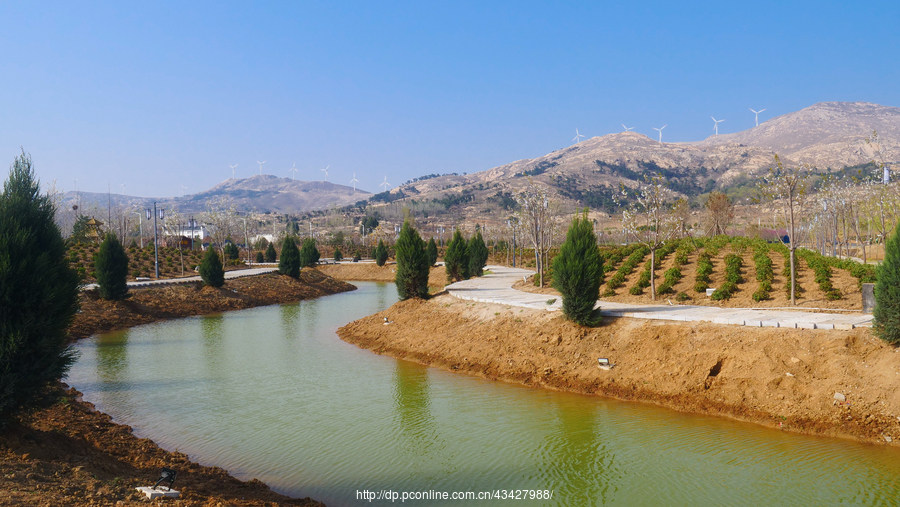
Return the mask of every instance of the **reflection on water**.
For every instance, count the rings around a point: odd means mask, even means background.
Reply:
[[[334,333],[338,326],[387,307],[397,300],[393,284],[359,283],[360,290],[306,302],[165,322],[96,337],[77,344],[82,354],[68,380],[100,408],[166,448],[181,450],[202,463],[220,465],[243,479],[258,478],[284,494],[313,497],[331,506],[369,504],[355,499],[357,490],[426,491],[496,491],[500,489],[550,489],[555,493],[551,501],[515,501],[515,505],[783,505],[894,504],[900,493],[900,454],[894,449],[788,434],[744,423],[677,413],[655,407],[509,385],[433,369],[381,356],[340,341]],[[454,501],[453,505],[497,505],[492,501]]]

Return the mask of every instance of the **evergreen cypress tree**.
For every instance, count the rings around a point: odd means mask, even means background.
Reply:
[[[425,249],[426,245],[416,230],[407,219],[404,223],[395,246],[397,264],[395,282],[400,299],[404,300],[412,298],[428,298],[428,278],[429,272],[428,255]]]
[[[258,263],[264,263],[265,261],[265,257],[263,253],[264,252],[256,252],[255,262]]]
[[[591,222],[588,218],[586,209],[582,216],[575,216],[567,232],[566,239],[553,261],[553,286],[561,293],[563,313],[569,319],[580,325],[593,325],[599,320],[593,310],[599,295],[600,279],[602,275],[603,261],[596,244],[596,239]]]
[[[289,236],[284,239],[281,251],[281,257],[279,263],[279,272],[293,278],[298,278],[302,267],[305,266],[302,262],[302,251],[297,248],[294,238]],[[306,246],[304,242],[304,247]]]
[[[31,158],[23,152],[12,165],[0,197],[0,427],[23,410],[44,406],[57,398],[56,382],[64,377],[77,356],[66,344],[66,331],[79,307],[79,275],[69,266],[64,241],[54,220],[55,210],[50,197],[40,195],[40,186],[34,175]]]
[[[107,233],[94,258],[94,265],[100,297],[105,300],[120,300],[125,298],[128,293],[127,278],[129,259],[124,249],[116,236],[111,233]]]
[[[216,250],[211,244],[208,248],[199,268],[200,275],[204,283],[213,287],[222,287],[224,284],[224,271],[222,263]]]
[[[335,248],[335,250],[333,256],[333,260],[337,262],[337,261],[341,261],[343,259],[343,255],[339,248]]]
[[[483,269],[489,256],[489,252],[483,240],[480,230],[476,230],[475,234],[469,241],[467,246],[469,257],[469,275],[475,277],[479,277],[483,275]]]
[[[276,262],[276,251],[274,247],[273,243],[269,243],[266,249],[265,256],[265,261],[271,263]]]
[[[379,240],[379,242],[375,250],[374,255],[376,263],[378,267],[384,266],[388,258],[388,252],[386,247],[383,242],[383,240]]]
[[[900,343],[900,223],[897,228],[885,244],[885,255],[884,260],[878,268],[876,273],[875,296],[875,307],[873,311],[874,322],[873,331],[884,341],[894,344]]]
[[[450,242],[448,243],[444,258],[444,262],[447,275],[448,282],[464,280],[469,278],[469,266],[470,262],[467,244],[460,231],[456,229]]]
[[[305,238],[299,251],[300,267],[315,267],[320,258],[320,253],[316,246],[315,241],[311,238]]]
[[[431,237],[428,243],[427,247],[427,251],[429,263],[429,266],[433,266],[437,263],[438,253],[437,245],[433,237]]]

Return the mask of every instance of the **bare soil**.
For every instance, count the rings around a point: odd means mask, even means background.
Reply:
[[[672,286],[676,293],[684,292],[692,299],[678,303],[674,294],[656,296],[658,301],[669,300],[672,304],[684,304],[736,308],[791,308],[789,289],[790,277],[784,273],[784,256],[776,252],[769,252],[775,275],[769,300],[756,302],[751,297],[758,288],[752,251],[742,253],[743,266],[741,272],[744,281],[738,285],[738,290],[727,300],[714,301],[703,293],[695,292],[697,262],[700,250],[690,253],[688,264],[681,266],[682,279]],[[796,257],[797,282],[801,289],[796,306],[798,310],[817,309],[862,311],[862,295],[857,279],[845,270],[833,268],[832,285],[844,295],[841,299],[829,301],[814,280],[815,274],[805,261]],[[649,287],[640,295],[632,295],[628,292],[637,282],[643,267],[643,261],[626,279],[624,285],[616,290],[616,296],[599,298],[601,302],[607,301],[636,304],[653,304]],[[712,258],[713,266],[710,288],[717,288],[723,284],[725,277],[725,256],[735,252],[729,247],[721,249],[718,255]],[[559,296],[558,291],[548,286],[542,288],[535,286],[534,277],[529,277],[528,281],[518,281],[513,288],[527,292]],[[661,261],[657,274],[657,287],[662,283],[665,271],[674,266],[674,253]],[[604,282],[612,277],[613,272],[607,272]],[[601,293],[606,289],[603,284]],[[649,260],[649,254],[644,261]],[[618,269],[618,264],[612,270]]]
[[[0,437],[0,505],[67,506],[135,506],[148,504],[134,487],[153,485],[162,466],[172,467],[179,472],[175,486],[183,495],[175,504],[187,506],[253,506],[323,505],[310,499],[294,499],[275,493],[260,481],[243,482],[231,477],[223,468],[199,466],[182,453],[165,451],[149,440],[135,437],[130,427],[118,424],[80,398],[80,393],[61,384],[61,402],[48,409],[31,412],[4,429]],[[163,320],[308,299],[356,289],[351,285],[331,278],[314,270],[302,270],[299,280],[274,274],[230,280],[220,289],[194,284],[133,290],[126,301],[114,302],[100,300],[95,291],[86,291],[82,297],[82,309],[69,329],[72,340],[102,332]]]
[[[849,331],[755,328],[699,323],[678,323],[621,318],[607,320],[597,328],[578,327],[558,313],[459,300],[445,293],[427,301],[403,301],[380,313],[348,324],[337,331],[342,339],[374,352],[482,377],[527,385],[658,404],[680,411],[724,416],[800,433],[841,437],[895,446],[900,440],[900,353],[863,329]],[[617,365],[610,371],[600,370],[596,360],[603,356]],[[835,400],[835,392],[845,396],[846,402]],[[891,437],[894,444],[887,444],[885,437]],[[385,316],[393,324],[383,325]]]
[[[396,275],[396,262],[389,262],[380,267],[373,263],[349,263],[322,265],[315,268],[320,272],[338,280],[350,281],[354,280],[363,281],[371,281],[393,283]],[[429,287],[432,293],[440,291],[447,285],[446,272],[443,266],[439,266],[430,268],[429,279]]]

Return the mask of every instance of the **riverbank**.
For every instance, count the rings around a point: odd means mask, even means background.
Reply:
[[[310,499],[294,499],[275,493],[261,481],[240,482],[221,468],[201,466],[182,453],[165,451],[148,439],[137,438],[130,427],[114,423],[109,415],[95,411],[92,404],[81,400],[80,393],[61,384],[61,402],[47,409],[33,412],[5,429],[0,436],[0,505],[69,506],[140,506],[148,503],[134,488],[154,484],[162,465],[179,471],[175,487],[183,493],[178,505],[191,506],[310,506],[323,504]],[[220,289],[191,284],[132,290],[128,300],[117,302],[101,301],[94,290],[82,294],[82,309],[69,329],[72,341],[99,333],[164,320],[310,299],[356,289],[353,285],[333,279],[314,270],[302,270],[299,281],[275,274],[230,280]]]
[[[436,367],[519,384],[652,403],[686,412],[723,416],[799,433],[847,438],[896,446],[900,437],[900,395],[895,388],[900,379],[900,353],[861,328],[848,331],[746,327],[714,324],[610,318],[597,328],[583,328],[566,321],[560,313],[459,300],[444,293],[428,301],[402,301],[387,310],[346,325],[337,332],[342,339],[375,352]],[[598,357],[605,357],[617,366],[608,371],[598,368]],[[844,397],[843,402],[835,398],[835,392]]]
[[[319,266],[315,269],[337,280],[347,280],[369,281],[389,283],[394,283],[396,274],[396,262],[390,262],[380,267],[373,263],[352,263],[331,264]],[[442,290],[447,285],[446,270],[442,265],[430,268],[428,285],[431,293],[436,293]]]

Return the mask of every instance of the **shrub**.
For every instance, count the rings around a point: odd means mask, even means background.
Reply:
[[[230,242],[225,245],[224,249],[223,249],[226,261],[232,260],[236,260],[239,258],[240,254],[238,247],[234,243]],[[166,259],[171,261],[171,256]]]
[[[265,257],[263,253],[264,252],[257,251],[259,252],[256,252],[255,262],[257,263],[261,263],[265,262]]]
[[[431,237],[428,243],[426,251],[428,255],[429,266],[433,266],[436,264],[438,257],[438,252],[437,245],[433,237]]]
[[[213,287],[221,287],[224,283],[224,271],[223,266],[216,249],[210,246],[207,250],[205,255],[200,265],[199,270],[200,275],[204,283]]]
[[[565,241],[560,248],[559,254],[552,260],[553,286],[561,293],[563,314],[570,320],[581,325],[591,325],[597,323],[598,315],[593,312],[598,296],[603,268],[603,262],[596,245],[597,240],[593,230],[593,226],[585,211],[581,217],[576,215],[568,229]]]
[[[333,259],[335,262],[340,261],[343,259],[343,255],[339,248],[335,248],[333,255]]]
[[[470,262],[467,243],[463,238],[459,229],[456,229],[452,239],[448,244],[444,259],[448,282],[459,281],[470,278],[469,269]]]
[[[316,246],[314,238],[305,238],[299,252],[300,267],[314,267],[318,262],[320,258],[320,253]],[[284,252],[282,249],[282,256],[284,256]]]
[[[489,252],[483,240],[480,230],[477,230],[474,236],[468,241],[467,248],[469,256],[469,265],[468,272],[470,277],[479,277],[483,275],[483,269],[489,256]]]
[[[302,251],[298,250],[294,237],[289,236],[284,239],[282,246],[278,269],[281,274],[297,279],[302,267],[305,266],[302,261]]]
[[[684,292],[680,292],[676,297],[676,301],[682,302],[687,301],[692,299],[689,295]]]
[[[265,255],[265,262],[272,263],[276,262],[276,251],[274,247],[273,243],[269,243],[266,248]]]
[[[388,258],[388,252],[386,247],[383,242],[383,240],[379,240],[379,242],[374,252],[374,255],[376,263],[378,267],[384,266]]]
[[[635,285],[629,289],[629,293],[636,296],[642,294],[644,289],[645,288],[640,285]]]
[[[885,258],[878,270],[875,286],[874,331],[882,340],[893,344],[900,343],[900,224],[885,244]]]
[[[128,257],[117,237],[111,233],[107,233],[94,260],[95,271],[97,275],[98,291],[101,298],[107,300],[120,300],[125,298],[128,293],[127,281]]]
[[[397,262],[395,282],[400,301],[412,298],[428,298],[428,280],[429,270],[428,255],[426,251],[426,245],[415,228],[406,220],[403,225],[395,246],[396,253],[395,257]]]
[[[44,406],[56,400],[58,395],[57,382],[64,377],[77,356],[67,345],[67,329],[79,307],[79,275],[70,267],[66,258],[65,243],[54,220],[55,210],[50,197],[40,195],[40,186],[34,175],[31,158],[24,153],[15,159],[0,197],[0,302],[0,419],[0,426],[23,410]]]

